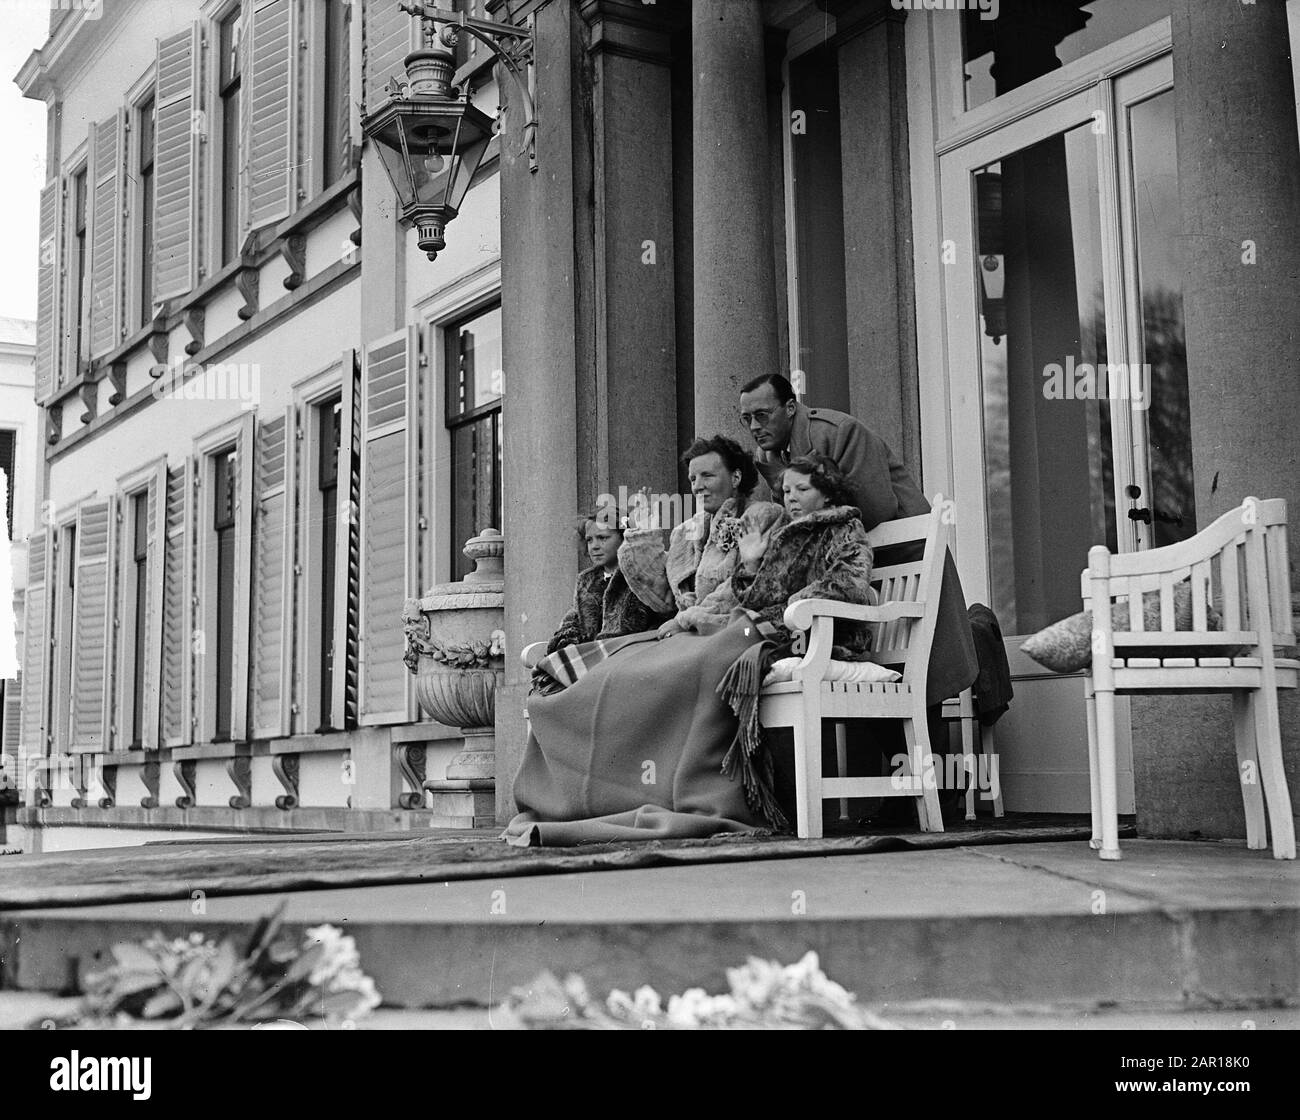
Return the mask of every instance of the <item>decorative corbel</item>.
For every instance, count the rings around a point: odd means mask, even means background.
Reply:
[[[284,278],[283,285],[288,291],[293,291],[303,283],[306,273],[306,253],[307,239],[304,233],[292,233],[280,238],[280,247],[282,256],[289,268],[289,275]]]
[[[349,236],[352,243],[356,246],[361,246],[362,240],[362,224],[363,220],[362,201],[362,192],[359,178],[357,183],[349,193],[347,203],[349,211],[357,223],[357,227]]]
[[[184,347],[186,355],[193,357],[204,348],[205,317],[205,309],[200,305],[192,305],[184,310],[184,325],[191,337],[191,341]]]
[[[101,784],[104,794],[97,802],[100,809],[113,809],[116,803],[117,766],[105,766],[101,771]]]
[[[259,310],[260,271],[247,257],[235,275],[236,287],[244,302],[237,310],[237,316],[242,322],[251,319]]]
[[[49,446],[57,445],[61,440],[63,404],[57,403],[46,407],[46,441]]]
[[[150,333],[148,337],[148,345],[155,362],[155,377],[160,377],[168,362],[169,336],[166,326],[168,306],[164,303],[159,308],[150,324]]]
[[[173,773],[183,792],[175,800],[176,807],[182,809],[189,809],[195,806],[196,800],[195,784],[196,774],[196,763],[191,760],[179,760],[173,762]]]
[[[108,375],[113,390],[108,401],[110,408],[124,401],[126,394],[127,363],[123,360],[118,360],[110,364]]]
[[[415,792],[405,791],[398,795],[398,807],[409,810],[425,808],[425,799],[426,747],[421,743],[406,743],[395,746],[396,757],[403,780]]]
[[[226,771],[238,790],[237,794],[230,797],[227,802],[232,809],[247,809],[252,803],[252,791],[251,760],[246,754],[229,760],[226,765]]]
[[[147,809],[157,809],[159,804],[160,764],[156,761],[148,761],[141,768],[141,779],[147,790],[146,796],[140,799],[141,807]]]
[[[80,416],[80,423],[84,425],[94,420],[97,414],[98,402],[98,383],[94,381],[85,381],[79,387],[79,396],[86,409]]]
[[[295,754],[271,755],[272,772],[287,792],[276,797],[275,802],[277,808],[285,811],[295,809],[299,803],[299,779],[300,763],[299,756]]]
[[[88,778],[89,760],[83,757],[70,759],[68,769],[69,774],[77,793],[70,802],[72,809],[85,809],[88,804]]]

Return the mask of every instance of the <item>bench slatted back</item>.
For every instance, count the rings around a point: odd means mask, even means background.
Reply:
[[[870,530],[867,535],[874,552],[913,544],[921,553],[920,559],[874,567],[871,580],[879,605],[895,602],[924,603],[927,608],[921,619],[908,618],[868,625],[873,637],[869,660],[892,667],[901,667],[905,681],[919,680],[928,666],[935,628],[943,569],[951,532],[951,516],[945,516],[948,505],[939,507],[929,513],[883,523]]]

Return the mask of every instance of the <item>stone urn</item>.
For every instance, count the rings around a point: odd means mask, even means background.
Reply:
[[[495,698],[504,676],[504,540],[498,529],[486,528],[466,543],[462,553],[476,564],[463,581],[434,585],[425,596],[407,601],[403,617],[407,642],[405,664],[416,677],[416,695],[421,710],[440,723],[461,729],[465,748],[448,763],[446,781],[425,781],[425,788],[434,792],[435,810],[441,794],[449,812],[441,814],[465,823],[493,817],[495,790]]]

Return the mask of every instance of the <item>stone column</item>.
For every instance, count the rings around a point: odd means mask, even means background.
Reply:
[[[575,192],[575,91],[571,64],[577,32],[569,3],[548,3],[536,8],[536,89],[538,170],[532,173],[511,130],[501,146],[501,206],[503,358],[509,390],[503,405],[503,476],[504,536],[516,543],[505,569],[505,682],[496,703],[498,820],[505,821],[515,813],[511,791],[525,742],[523,707],[529,678],[518,657],[526,644],[548,637],[570,604],[577,557],[571,521],[578,504],[576,341],[575,206],[582,205]]]
[[[1300,322],[1300,155],[1285,6],[1281,2],[1219,5],[1190,0],[1174,0],[1172,12],[1174,88],[1184,252],[1183,295],[1197,517],[1201,528],[1248,495],[1287,498],[1293,520],[1300,515],[1300,379],[1294,374],[1296,325]],[[1236,771],[1230,711],[1226,699],[1164,698],[1133,701],[1134,765],[1139,831],[1148,835],[1244,836],[1244,820]],[[1293,808],[1300,809],[1300,707],[1293,693],[1282,693],[1282,739]],[[1291,552],[1294,587],[1300,558],[1293,533]]]
[[[778,360],[768,150],[762,10],[753,0],[696,0],[691,9],[693,84],[693,191],[695,432],[705,434],[719,431],[752,445],[738,418],[739,386],[757,374],[783,372],[784,364]]]
[[[579,441],[592,461],[579,498],[585,507],[600,493],[650,486],[655,492],[675,491],[677,429],[672,126],[669,20],[638,0],[585,0],[578,6],[589,31],[587,46],[592,86],[590,95],[591,259],[590,298],[578,298],[579,339],[590,340],[593,354],[579,366],[590,370],[594,389],[580,405],[580,430],[590,437]]]
[[[844,0],[832,6],[837,24],[844,233],[848,367],[850,410],[896,449],[917,477],[921,477],[919,405],[903,18],[907,14],[882,1],[869,4]]]

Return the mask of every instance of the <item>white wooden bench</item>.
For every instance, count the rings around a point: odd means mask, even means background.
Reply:
[[[874,551],[923,541],[921,560],[875,568],[871,578],[879,603],[867,606],[822,599],[801,600],[786,608],[783,622],[792,631],[809,631],[806,650],[790,681],[769,685],[760,693],[759,720],[765,728],[793,728],[798,837],[820,837],[823,833],[823,798],[914,797],[922,831],[943,831],[927,723],[926,681],[951,526],[950,503],[937,503],[932,513],[883,523],[867,534]],[[901,719],[908,755],[908,772],[887,777],[822,777],[822,720],[835,721],[841,774],[844,768],[845,741],[844,721],[848,719]],[[902,679],[895,683],[853,683],[824,680],[831,657],[834,619],[865,621],[872,631],[871,661],[902,671]]]
[[[1278,657],[1274,646],[1294,646],[1285,501],[1249,499],[1188,540],[1152,550],[1114,555],[1102,545],[1092,548],[1081,580],[1084,604],[1093,614],[1092,667],[1084,685],[1089,737],[1093,846],[1105,860],[1119,860],[1116,790],[1115,696],[1149,693],[1231,693],[1233,700],[1235,742],[1249,849],[1267,848],[1265,805],[1276,859],[1295,859],[1296,851],[1290,799],[1283,769],[1277,689],[1297,687],[1300,661]],[[1175,628],[1175,587],[1187,580],[1191,598],[1191,630]],[[1143,613],[1144,595],[1158,597],[1159,628],[1148,628]],[[1116,629],[1112,617],[1112,603],[1127,603],[1128,629]],[[1210,607],[1221,614],[1221,630],[1209,629]],[[1170,656],[1170,650],[1186,650],[1186,656]]]

